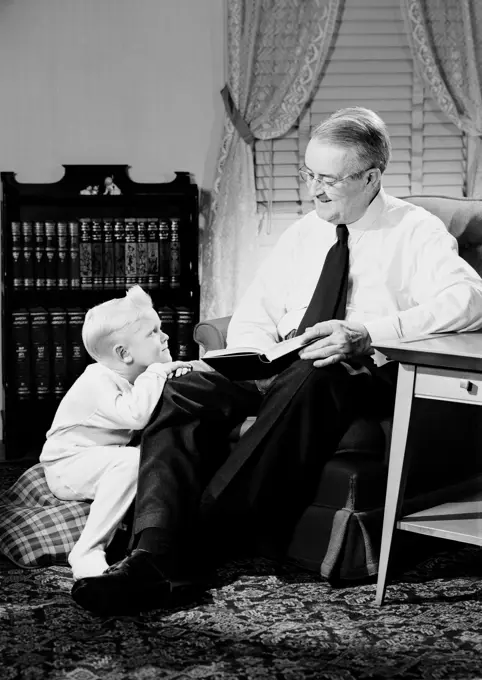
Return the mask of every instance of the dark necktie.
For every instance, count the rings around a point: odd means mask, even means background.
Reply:
[[[337,241],[328,252],[317,284],[310,302],[297,330],[296,335],[301,335],[306,329],[320,322],[335,319],[341,320],[345,318],[347,296],[349,263],[348,230],[345,224],[341,224],[336,227]]]

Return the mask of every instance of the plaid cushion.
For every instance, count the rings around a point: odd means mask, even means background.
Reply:
[[[45,479],[43,466],[40,462],[28,470],[5,492],[0,497],[0,552],[18,566],[24,568],[46,567],[55,564],[66,564],[68,556],[84,527],[90,508],[90,502],[63,501],[56,498],[50,490]]]

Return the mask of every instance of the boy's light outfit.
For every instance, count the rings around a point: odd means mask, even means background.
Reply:
[[[162,363],[152,363],[132,384],[113,370],[99,363],[95,363],[88,366],[61,401],[46,439],[40,458],[44,465],[46,480],[53,494],[63,500],[93,500],[83,532],[68,557],[75,579],[99,575],[108,567],[105,556],[105,549],[134,499],[136,492],[139,463],[139,448],[129,444],[135,431],[143,429],[147,424],[160,397],[167,379],[167,373]]]

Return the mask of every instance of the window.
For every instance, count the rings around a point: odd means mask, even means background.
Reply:
[[[384,176],[384,186],[389,194],[402,197],[412,194],[435,194],[462,196],[465,179],[465,155],[464,136],[443,114],[419,80],[415,72],[398,0],[346,0],[335,44],[320,85],[309,107],[294,127],[281,139],[255,142],[255,158],[257,199],[260,212],[266,212],[270,206],[274,222],[312,210],[304,185],[299,181],[297,171],[304,161],[304,154],[312,129],[322,120],[339,108],[358,105],[376,110],[387,124],[393,147],[392,159]]]

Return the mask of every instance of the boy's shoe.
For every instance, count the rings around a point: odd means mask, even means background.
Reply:
[[[100,576],[80,579],[74,583],[71,593],[75,602],[85,609],[93,613],[106,616],[113,615],[132,614],[159,608],[173,607],[188,603],[200,594],[200,584],[187,580],[178,580],[167,577],[163,568],[163,558],[142,549],[137,549],[117,564],[111,566]]]

